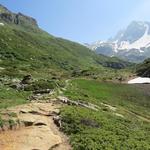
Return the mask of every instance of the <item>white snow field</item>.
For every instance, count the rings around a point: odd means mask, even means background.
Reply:
[[[4,23],[0,23],[0,26],[4,26]]]
[[[136,78],[129,81],[128,80],[128,84],[140,84],[141,83],[142,84],[147,83],[148,84],[149,83],[150,85],[150,78],[142,77],[138,77]]]

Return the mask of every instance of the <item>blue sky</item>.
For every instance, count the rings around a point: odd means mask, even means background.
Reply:
[[[110,37],[115,35],[117,31],[121,29],[126,27],[132,20],[145,21],[150,21],[150,0],[0,0],[0,3],[4,5],[14,12],[21,12],[32,17],[36,18],[41,28],[54,35],[65,38],[82,43],[87,42],[91,42],[99,40],[104,40]]]

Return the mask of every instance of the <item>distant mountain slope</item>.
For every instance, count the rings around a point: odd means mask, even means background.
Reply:
[[[124,30],[119,31],[115,37],[110,39],[107,41],[102,41],[96,42],[88,46],[90,48],[100,54],[103,54],[109,56],[116,56],[132,62],[141,62],[145,59],[149,57],[150,57],[150,23],[148,22],[144,22],[134,21]]]
[[[86,69],[91,67],[95,67],[102,68],[102,66],[106,67],[119,68],[123,68],[129,65],[129,63],[120,60],[116,58],[110,58],[102,55],[98,55],[93,52],[89,49],[77,43],[73,42],[63,39],[55,37],[43,31],[39,28],[35,19],[26,16],[20,13],[16,14],[11,12],[6,8],[0,5],[0,64],[1,68],[0,69],[0,75],[21,75],[25,73],[40,74],[46,74],[48,75],[54,73],[58,74],[62,72],[70,72],[76,69]]]

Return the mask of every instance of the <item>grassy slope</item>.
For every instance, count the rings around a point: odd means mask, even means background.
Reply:
[[[61,38],[57,38],[43,31],[37,27],[24,20],[24,24],[16,25],[11,22],[5,22],[4,20],[0,20],[0,22],[4,22],[4,26],[0,26],[0,83],[4,83],[6,78],[6,83],[12,79],[17,78],[22,79],[23,75],[30,74],[34,77],[32,78],[43,79],[52,79],[53,77],[57,79],[64,78],[68,77],[74,70],[88,70],[92,74],[97,74],[103,77],[106,73],[104,72],[110,71],[108,72],[115,74],[115,70],[104,67],[102,65],[106,66],[106,64],[110,62],[128,65],[128,63],[122,61],[115,58],[110,58],[100,55],[99,56],[85,47],[79,44]],[[24,103],[28,96],[26,95],[23,99],[22,95],[11,89],[8,90],[8,87],[2,84],[0,88],[0,92],[5,94],[1,97],[0,98],[0,108],[5,107],[17,104]],[[1,8],[0,11],[5,12],[7,11],[3,8]],[[15,95],[11,97],[7,95]]]
[[[60,38],[56,38],[39,29],[35,28],[27,29],[17,26],[10,24],[5,24],[5,26],[0,26],[0,31],[1,29],[0,36],[0,66],[6,69],[1,69],[0,72],[1,75],[18,76],[22,76],[23,74],[30,73],[36,76],[40,76],[47,77],[52,74],[57,75],[64,73],[69,73],[73,70],[87,69],[93,67],[99,70],[103,69],[102,65],[107,66],[107,64],[113,62],[125,65],[129,64],[115,58],[110,58],[100,55],[99,56],[85,47],[77,43],[66,40]]]
[[[0,109],[3,108],[11,107],[13,106],[22,104],[27,103],[27,99],[31,93],[30,92],[20,91],[19,91],[12,89],[11,88],[6,86],[0,85]]]
[[[65,95],[74,100],[80,100],[93,103],[98,105],[101,109],[97,112],[83,108],[71,106],[67,106],[63,108],[61,114],[63,118],[63,131],[70,135],[71,143],[75,150],[115,150],[137,150],[148,150],[150,147],[150,96],[147,94],[142,92],[135,87],[128,85],[108,83],[104,83],[91,80],[77,79],[78,80],[73,80],[65,93]],[[93,122],[101,127],[86,126],[88,125],[83,124],[83,119],[89,122]],[[108,104],[117,108],[116,111],[113,111],[101,104],[102,103]],[[115,115],[115,113],[120,114],[124,116],[123,118],[119,116]]]

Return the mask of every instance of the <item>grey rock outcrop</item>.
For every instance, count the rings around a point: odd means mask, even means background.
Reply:
[[[17,14],[10,11],[5,7],[1,5],[0,6],[0,21],[5,22],[10,24],[11,23],[13,24],[22,26],[27,27],[38,27],[37,21],[33,18],[25,15],[21,13],[17,13]]]

